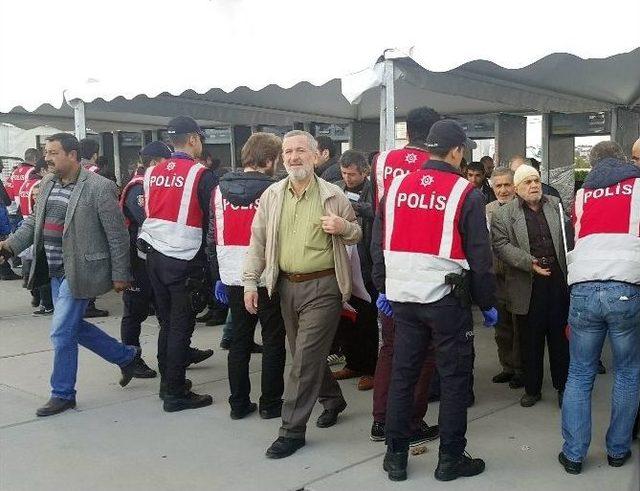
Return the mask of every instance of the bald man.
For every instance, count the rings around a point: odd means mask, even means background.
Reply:
[[[640,138],[638,138],[635,142],[632,148],[631,157],[631,159],[636,166],[640,166]]]

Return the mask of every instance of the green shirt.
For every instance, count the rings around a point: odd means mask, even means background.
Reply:
[[[320,197],[319,188],[315,175],[299,198],[295,194],[291,182],[289,182],[283,201],[278,239],[279,247],[279,267],[281,271],[288,273],[310,273],[335,268],[331,236],[322,230],[320,217],[325,214]]]

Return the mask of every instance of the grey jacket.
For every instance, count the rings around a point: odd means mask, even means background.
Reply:
[[[491,217],[491,238],[495,256],[504,263],[506,302],[507,309],[515,315],[524,315],[528,314],[532,291],[533,274],[532,262],[534,258],[530,253],[530,246],[525,216],[520,199],[516,198],[509,203],[494,210]],[[563,242],[560,218],[560,212],[558,206],[560,202],[558,198],[545,195],[546,201],[542,207],[550,230],[559,266],[566,278],[567,269],[565,252]],[[572,235],[571,231],[567,229],[567,234]]]
[[[81,169],[76,185],[71,195],[66,215],[63,234],[63,254],[65,275],[74,298],[91,298],[104,294],[112,289],[114,281],[130,281],[129,264],[129,238],[118,202],[116,185],[111,181],[95,173]],[[14,255],[18,254],[34,244],[34,260],[29,276],[29,288],[33,287],[36,278],[40,278],[48,274],[44,257],[43,230],[46,203],[54,184],[52,175],[48,175],[42,180],[40,193],[37,200],[34,211],[23,223],[19,229],[6,240]]]

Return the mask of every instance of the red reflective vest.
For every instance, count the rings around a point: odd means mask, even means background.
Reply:
[[[126,226],[128,229],[131,225],[131,219],[126,215],[125,210],[125,206],[128,193],[133,186],[141,184],[144,186],[144,176],[136,175],[126,184],[122,191],[119,202],[120,208],[124,216]],[[144,208],[144,202],[140,205]]]
[[[576,194],[572,217],[574,225],[576,242],[573,250],[567,254],[568,272],[568,284],[590,281],[617,281],[640,284],[640,178],[630,178],[606,188],[590,189],[580,189]]]
[[[394,179],[385,197],[384,220],[384,250],[386,273],[386,295],[389,300],[400,302],[433,303],[451,292],[451,287],[445,283],[445,276],[449,273],[470,269],[463,249],[459,226],[462,206],[468,194],[474,188],[469,182],[458,175],[433,169],[416,171]]]
[[[33,211],[33,207],[34,203],[33,192],[36,186],[38,185],[42,178],[40,176],[30,179],[24,183],[21,187],[19,191],[18,198],[18,203],[20,212],[25,220]]]
[[[375,159],[372,168],[372,174],[374,181],[374,206],[377,206],[381,199],[387,192],[391,183],[395,177],[402,175],[421,169],[423,164],[429,160],[430,156],[429,152],[421,149],[409,147],[405,148],[385,151],[378,154]]]
[[[29,180],[29,177],[34,170],[34,166],[23,162],[21,165],[14,169],[5,184],[5,188],[10,199],[19,205],[19,196],[18,196],[20,189],[25,182]]]
[[[213,206],[215,227],[213,232],[216,244],[216,253],[219,266],[220,278],[225,285],[242,286],[242,279],[243,263],[249,246],[251,234],[251,226],[259,204],[259,198],[247,206],[234,205],[223,197],[219,185],[214,190],[212,200]]]
[[[193,259],[202,246],[203,234],[203,213],[198,200],[197,192],[199,183],[205,167],[189,158],[175,157],[146,170],[144,178],[145,204],[146,218],[141,230],[140,237],[161,253],[177,259],[188,260]]]

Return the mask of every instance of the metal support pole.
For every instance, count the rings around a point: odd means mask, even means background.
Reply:
[[[546,113],[542,115],[541,131],[542,157],[542,170],[545,175],[541,176],[543,182],[550,183],[550,146],[551,124],[551,114]]]
[[[380,151],[392,149],[395,147],[395,113],[394,64],[393,60],[386,60],[382,62],[383,64],[383,79],[381,87],[380,114]]]
[[[86,127],[85,110],[85,106],[83,101],[78,99],[73,100],[68,103],[74,110],[74,132],[77,139],[80,140],[86,137]]]
[[[234,127],[232,126],[230,127],[231,139],[230,143],[231,163],[231,167],[234,172],[236,169],[236,155],[235,134]]]
[[[121,185],[122,181],[121,177],[120,160],[120,156],[119,152],[120,148],[119,141],[119,135],[118,131],[113,131],[113,149],[114,167],[114,171],[116,178],[117,185]]]

